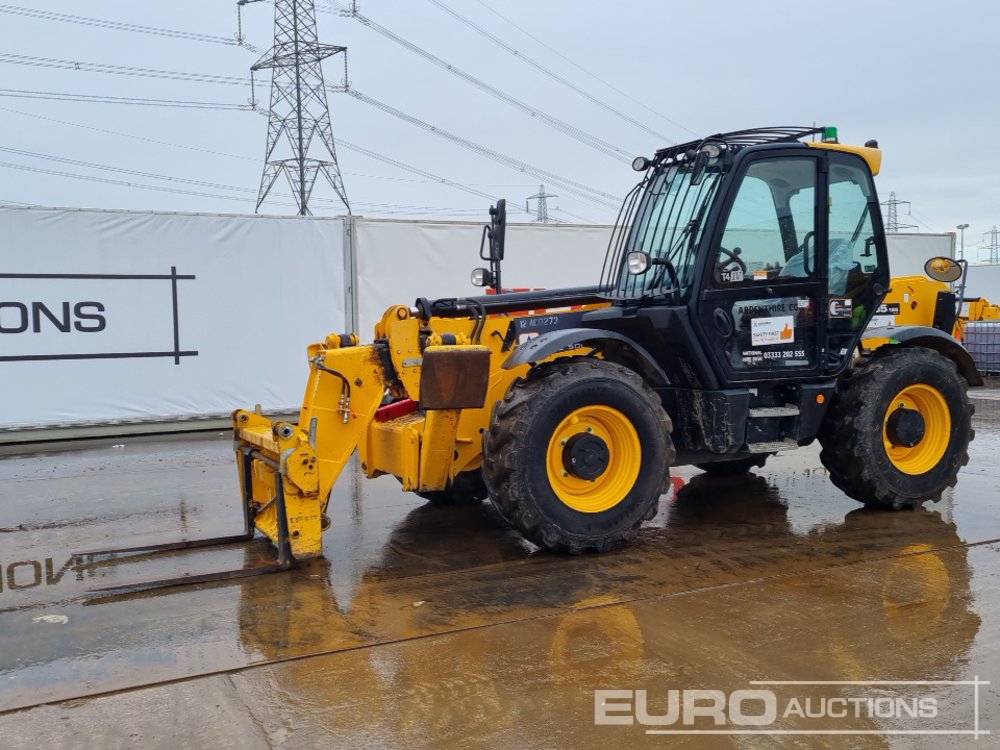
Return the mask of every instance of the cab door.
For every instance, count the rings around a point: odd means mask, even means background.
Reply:
[[[749,156],[737,165],[735,178],[709,238],[700,280],[701,288],[695,313],[708,352],[723,382],[740,382],[814,375],[823,369],[826,316],[820,313],[827,309],[826,216],[819,208],[825,194],[825,162],[822,155],[811,155],[805,147]]]

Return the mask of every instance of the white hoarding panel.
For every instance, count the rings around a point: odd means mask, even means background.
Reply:
[[[488,264],[478,258],[483,223],[425,222],[355,219],[354,239],[358,273],[359,330],[363,342],[371,339],[374,325],[388,307],[394,304],[412,305],[418,297],[430,298],[484,294],[485,290],[471,286],[470,270]],[[605,226],[534,224],[530,225],[508,225],[502,279],[505,288],[552,288],[594,285],[598,284],[611,229]]]
[[[965,298],[984,297],[994,303],[1000,303],[1000,265],[972,265],[968,266],[967,284],[965,294]]]
[[[924,276],[924,265],[929,258],[937,256],[955,257],[955,233],[935,234],[927,233],[921,234],[887,233],[886,236],[891,276],[908,276],[915,275]]]
[[[339,220],[34,209],[0,209],[0,428],[202,416],[223,413],[259,402],[273,409],[298,408],[307,376],[306,345],[344,327],[343,227]]]

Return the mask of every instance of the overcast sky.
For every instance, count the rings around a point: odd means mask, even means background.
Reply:
[[[629,154],[650,154],[659,146],[714,132],[767,125],[835,124],[844,143],[877,138],[886,154],[878,191],[912,203],[912,216],[899,217],[923,231],[951,231],[967,221],[966,247],[978,248],[985,232],[1000,222],[1000,155],[992,144],[1000,121],[996,81],[999,64],[1000,3],[990,0],[786,4],[722,0],[711,3],[648,1],[443,0],[448,6],[621,114],[615,114],[546,76],[445,13],[430,0],[360,0],[357,9],[369,19],[504,93]],[[265,148],[266,118],[253,112],[58,101],[0,97],[0,201],[48,205],[219,212],[252,212]],[[356,91],[458,136],[579,185],[622,197],[636,179],[626,162],[569,137],[428,62],[354,19],[331,12],[318,14],[320,40],[349,47],[350,81]],[[234,44],[180,39],[0,12],[0,89],[239,104],[249,101],[250,86],[103,73],[11,62],[13,55],[245,78],[257,55]],[[543,180],[458,146],[345,94],[329,95],[336,139],[522,206]],[[347,193],[356,214],[475,217],[485,213],[489,200],[382,162],[345,145],[338,152]],[[235,1],[189,0],[158,3],[103,0],[11,0],[10,6],[231,38],[236,32]],[[550,214],[563,221],[613,222],[616,210],[549,181]],[[246,42],[261,48],[271,45],[274,6],[262,1],[244,8]],[[340,214],[330,187],[319,185],[312,206],[316,214]],[[271,213],[292,213],[289,197],[275,196],[263,209]],[[335,57],[325,64],[328,83],[341,83],[343,62]],[[257,96],[267,104],[269,77],[258,81]],[[317,8],[333,12],[336,2],[317,0]],[[131,184],[74,179],[66,173]],[[90,165],[147,173],[141,176]],[[59,162],[41,155],[89,164]]]

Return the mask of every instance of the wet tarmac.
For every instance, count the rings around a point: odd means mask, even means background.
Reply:
[[[124,596],[95,598],[85,592],[96,586],[261,564],[273,553],[262,539],[228,548],[102,559],[76,558],[80,550],[238,533],[241,518],[230,437],[217,434],[100,443],[0,459],[0,747],[292,748],[885,747],[997,746],[1000,733],[1000,401],[993,392],[976,399],[976,437],[958,486],[933,507],[895,513],[866,512],[831,485],[813,447],[778,456],[750,477],[715,479],[687,466],[675,470],[675,487],[634,545],[610,555],[567,557],[534,550],[503,524],[488,504],[439,509],[401,492],[394,479],[362,480],[354,468],[335,487],[323,559],[283,574]],[[686,697],[695,709],[716,700],[695,690],[722,691],[726,723],[719,729],[710,715],[685,717]],[[761,690],[776,695],[778,718],[765,725],[749,716],[768,714]],[[757,691],[746,704],[732,703],[737,690]],[[837,682],[832,685],[764,685],[760,682]],[[632,723],[595,724],[595,715]],[[830,707],[854,707],[846,719]],[[771,734],[704,734],[707,730]],[[673,699],[679,718],[668,722]]]

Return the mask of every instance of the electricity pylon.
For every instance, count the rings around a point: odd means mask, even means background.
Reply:
[[[350,207],[338,164],[321,62],[330,56],[346,52],[346,47],[318,43],[314,0],[275,0],[274,44],[272,48],[250,68],[252,72],[272,69],[272,82],[265,162],[256,207],[258,211],[280,174],[286,176],[295,198],[299,215],[310,215],[309,200],[318,177],[322,173],[350,214]],[[310,158],[309,150],[317,136],[325,150],[324,159]],[[280,143],[287,145],[291,155],[282,158],[275,158]]]

